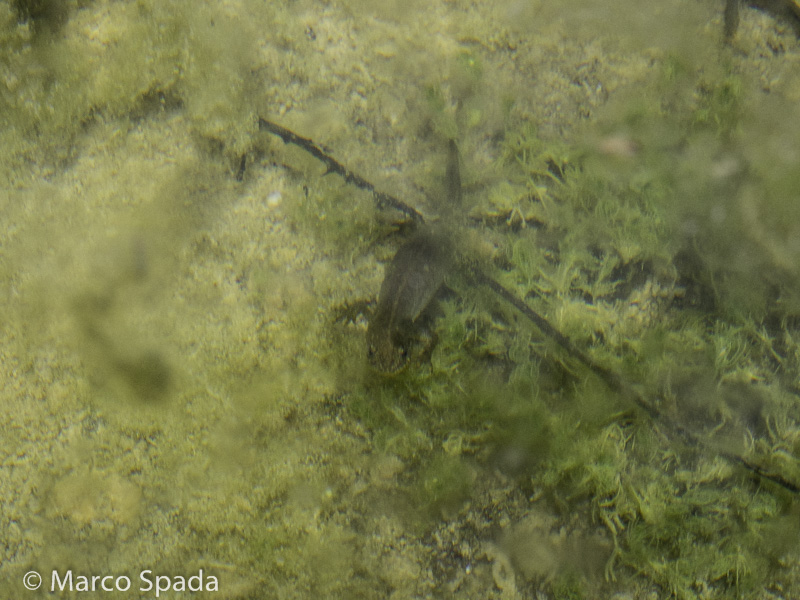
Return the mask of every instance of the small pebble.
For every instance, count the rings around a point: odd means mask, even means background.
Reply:
[[[279,206],[282,200],[282,194],[278,191],[273,191],[268,195],[266,199],[266,203],[268,207],[273,208]]]

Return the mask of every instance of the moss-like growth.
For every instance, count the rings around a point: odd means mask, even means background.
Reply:
[[[540,490],[565,513],[583,512],[603,527],[614,549],[605,571],[609,579],[640,573],[680,599],[748,597],[767,582],[791,578],[779,568],[783,555],[798,550],[791,534],[765,547],[765,542],[789,517],[793,501],[785,489],[756,477],[716,453],[736,454],[792,482],[799,482],[793,442],[800,430],[785,379],[772,373],[797,373],[795,318],[797,279],[787,241],[792,222],[789,181],[795,181],[778,156],[769,183],[728,149],[741,134],[748,102],[737,77],[714,73],[691,80],[697,94],[678,96],[670,110],[630,119],[631,133],[642,146],[629,161],[626,179],[601,176],[613,156],[589,149],[582,155],[539,137],[531,127],[509,135],[498,166],[507,175],[471,210],[499,251],[487,269],[592,356],[593,360],[624,375],[659,413],[646,414],[609,388],[498,300],[453,278],[459,297],[445,301],[436,328],[440,340],[429,363],[379,385],[382,409],[368,419],[387,449],[421,465],[416,483],[426,506],[454,511],[469,493],[459,455],[473,455]],[[562,578],[552,585],[556,596],[581,597],[581,585]],[[692,447],[670,423],[692,431],[702,443]],[[668,144],[654,132],[673,130]],[[714,295],[711,303],[697,301],[700,292]],[[447,447],[453,456],[429,451]]]
[[[12,169],[21,159],[59,161],[71,156],[73,142],[86,124],[98,117],[130,116],[138,119],[149,111],[185,106],[199,136],[225,148],[232,161],[253,144],[250,138],[256,127],[250,96],[254,80],[249,75],[253,62],[254,35],[250,21],[205,3],[197,8],[189,4],[152,2],[112,3],[103,11],[79,11],[81,2],[0,2],[0,100],[3,140],[8,156],[2,163]],[[62,41],[56,44],[51,39],[57,29]],[[269,17],[262,9],[260,17]]]
[[[596,28],[639,20],[629,1],[599,8],[577,1],[519,9],[519,3],[418,3],[419,12],[390,6],[387,16],[412,22],[397,31],[364,14],[371,3],[356,2],[345,19],[339,3],[292,3],[290,20],[279,3],[100,2],[0,1],[0,174],[7,175],[8,238],[4,243],[7,404],[8,505],[0,524],[9,538],[1,568],[13,570],[36,555],[42,566],[76,555],[82,568],[149,560],[175,572],[198,559],[225,575],[225,593],[244,597],[268,588],[281,597],[603,597],[640,588],[683,599],[755,597],[770,584],[789,595],[796,590],[797,500],[787,489],[727,458],[736,455],[790,482],[800,482],[797,380],[800,370],[796,141],[800,135],[794,92],[761,96],[753,75],[687,37],[710,19],[710,3],[661,3],[640,33],[649,48],[622,62],[597,39]],[[462,268],[453,269],[431,326],[438,342],[428,357],[389,380],[364,369],[364,319],[336,323],[334,306],[378,291],[382,269],[404,233],[377,215],[370,198],[274,140],[253,137],[256,110],[328,145],[345,165],[419,196],[437,196],[445,170],[440,149],[425,161],[418,154],[453,137],[462,149],[469,218],[450,219]],[[621,375],[657,412],[633,404],[468,275],[475,264],[542,314],[594,362]],[[68,474],[86,461],[110,472]],[[57,550],[43,549],[54,532],[63,537]],[[73,308],[82,297],[107,305]],[[54,491],[42,505],[37,488]],[[577,114],[588,126],[575,135]]]

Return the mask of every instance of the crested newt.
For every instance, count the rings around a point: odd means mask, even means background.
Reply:
[[[409,359],[410,348],[416,340],[419,327],[418,320],[443,284],[445,276],[453,266],[453,253],[447,232],[434,232],[426,228],[416,234],[397,251],[387,270],[380,292],[376,310],[369,322],[367,334],[368,361],[377,370],[387,374],[397,373],[405,367]],[[460,208],[462,196],[458,149],[454,140],[449,140],[444,186],[445,209],[452,214]]]
[[[386,374],[397,373],[405,367],[409,359],[410,350],[417,337],[418,320],[443,284],[445,276],[452,266],[452,253],[449,241],[443,236],[426,230],[416,234],[397,251],[387,270],[380,292],[377,307],[369,323],[367,333],[368,361],[375,369]]]

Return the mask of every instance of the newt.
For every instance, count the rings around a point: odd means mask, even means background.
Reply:
[[[387,270],[380,292],[377,307],[369,323],[367,334],[368,361],[377,370],[387,374],[398,373],[408,364],[411,346],[417,341],[420,326],[419,319],[424,313],[443,284],[445,276],[453,266],[453,252],[447,232],[434,232],[427,227],[416,234],[397,251]],[[444,182],[444,207],[451,216],[461,207],[462,195],[458,149],[454,140],[449,139]]]
[[[418,338],[419,320],[441,287],[445,277],[452,265],[452,252],[449,242],[445,236],[425,230],[416,234],[399,249],[389,265],[381,287],[377,307],[369,323],[367,333],[368,361],[376,370],[388,374],[398,373],[406,366],[410,357],[411,348]]]

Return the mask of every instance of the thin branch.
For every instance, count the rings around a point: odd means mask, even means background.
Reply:
[[[260,130],[272,133],[280,137],[285,143],[297,145],[325,164],[328,172],[333,172],[343,177],[345,181],[372,193],[379,208],[392,208],[406,215],[416,223],[424,224],[424,216],[412,207],[398,199],[375,188],[372,184],[362,177],[348,169],[328,154],[319,146],[310,139],[302,137],[287,129],[270,121],[259,117],[258,122]]]

